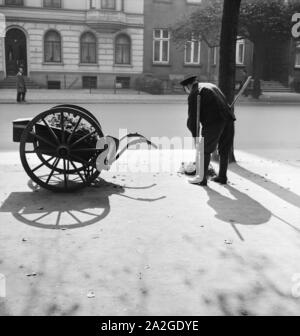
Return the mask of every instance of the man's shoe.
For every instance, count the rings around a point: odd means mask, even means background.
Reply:
[[[201,186],[206,187],[207,185],[207,181],[206,179],[202,179],[198,176],[193,179],[189,180],[189,183],[192,184]]]
[[[218,183],[222,185],[226,185],[228,181],[227,178],[225,178],[217,176],[218,177],[213,178],[212,181],[216,183]]]

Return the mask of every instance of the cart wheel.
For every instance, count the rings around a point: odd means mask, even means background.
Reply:
[[[80,106],[67,104],[63,104],[65,105],[58,105],[52,108],[52,109],[63,108],[71,108],[75,110],[78,110],[85,113],[96,121],[100,126],[101,128],[101,126],[99,122],[96,118],[91,112]]]
[[[103,136],[101,128],[98,122],[89,115],[82,111],[69,107],[60,107],[46,111],[40,114],[29,123],[22,135],[20,145],[20,155],[23,167],[30,178],[39,185],[46,189],[57,192],[71,192],[85,187],[91,184],[100,174],[96,168],[96,161],[98,156],[103,150],[96,149],[97,140]]]

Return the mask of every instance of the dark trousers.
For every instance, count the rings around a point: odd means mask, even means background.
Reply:
[[[17,92],[17,102],[25,101],[26,92]]]
[[[229,159],[229,154],[231,149],[233,145],[234,133],[234,121],[227,121],[216,123],[211,125],[203,126],[202,131],[202,135],[204,139],[204,169],[205,179],[208,175],[208,170],[210,163],[211,158],[211,154],[218,149],[220,160],[219,177],[227,179],[227,174]]]

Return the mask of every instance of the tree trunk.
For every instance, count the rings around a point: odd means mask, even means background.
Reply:
[[[252,92],[252,97],[258,100],[262,92],[261,91],[260,81],[263,75],[263,71],[264,63],[263,64],[264,58],[265,40],[264,38],[256,38],[254,44],[253,66],[253,70],[254,86]]]
[[[236,65],[236,44],[238,28],[241,0],[224,0],[223,16],[222,21],[221,39],[220,44],[220,61],[219,82],[219,86],[222,91],[225,95],[227,99],[230,104],[233,102],[235,94]],[[230,162],[235,162],[234,150],[232,146],[230,157]]]

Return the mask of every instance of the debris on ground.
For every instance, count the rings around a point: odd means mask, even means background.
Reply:
[[[95,292],[93,291],[89,291],[87,295],[88,298],[91,299],[96,297]]]

